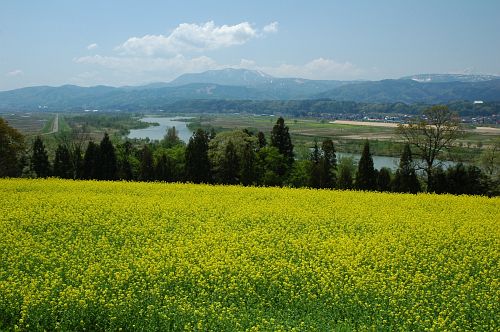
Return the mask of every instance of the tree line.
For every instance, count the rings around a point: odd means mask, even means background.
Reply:
[[[179,139],[175,127],[169,129],[162,140],[139,145],[129,141],[114,144],[106,132],[99,143],[89,141],[85,148],[78,144],[59,143],[50,161],[49,154],[41,136],[35,139],[29,157],[15,159],[22,148],[22,136],[4,122],[0,122],[3,134],[11,136],[11,152],[4,147],[9,145],[2,143],[0,152],[2,171],[1,176],[20,176],[23,165],[29,169],[28,176],[45,178],[51,176],[69,179],[183,182],[221,184],[239,184],[247,186],[282,186],[333,189],[350,189],[415,193],[423,191],[439,193],[497,195],[498,181],[476,166],[459,164],[444,170],[435,164],[435,155],[431,156],[432,161],[423,164],[424,173],[420,173],[410,146],[415,143],[409,139],[402,152],[398,168],[395,172],[387,168],[375,169],[369,141],[365,141],[361,157],[357,165],[351,157],[337,160],[334,142],[330,139],[315,142],[307,158],[299,160],[295,156],[293,143],[284,119],[280,117],[267,137],[263,132],[254,133],[245,129],[218,133],[197,129],[186,144]],[[402,130],[417,129],[409,126]],[[423,159],[419,153],[418,159]]]

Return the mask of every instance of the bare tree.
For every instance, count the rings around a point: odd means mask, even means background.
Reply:
[[[424,170],[426,174],[428,190],[432,188],[432,176],[433,170],[437,163],[437,158],[442,151],[450,148],[455,140],[464,134],[460,126],[459,117],[446,106],[438,105],[424,110],[422,116],[418,119],[406,124],[402,124],[398,125],[397,132],[410,146],[414,147],[413,152],[416,156],[420,157],[424,163]]]

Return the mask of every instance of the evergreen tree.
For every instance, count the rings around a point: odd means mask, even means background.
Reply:
[[[158,157],[156,162],[155,169],[155,175],[157,180],[162,181],[169,182],[173,181],[173,169],[174,167],[173,162],[168,156],[166,153],[162,153],[159,158]]]
[[[229,141],[226,146],[224,157],[221,164],[220,173],[221,179],[224,184],[235,184],[239,183],[239,165],[240,163],[237,155],[235,146],[233,142]]]
[[[36,176],[40,178],[44,178],[50,175],[50,165],[46,149],[44,144],[41,138],[37,136],[33,144],[33,153],[31,158],[31,162],[34,173],[35,172]]]
[[[107,133],[106,132],[103,138],[100,143],[99,149],[99,153],[98,174],[99,179],[106,180],[112,180],[116,179],[117,171],[117,160],[116,156],[115,149]]]
[[[432,192],[438,194],[445,193],[448,191],[447,178],[446,174],[441,166],[438,166],[433,170],[432,175],[430,179],[428,188],[427,189],[428,192]]]
[[[91,140],[88,144],[86,151],[84,155],[83,166],[83,179],[97,179],[97,171],[99,156],[99,146],[93,142]]]
[[[327,139],[322,142],[322,148],[321,146],[322,151],[321,164],[321,173],[320,188],[334,188],[336,182],[335,175],[334,171],[335,171],[337,167],[337,163],[334,145],[332,139]]]
[[[294,161],[293,145],[291,139],[288,126],[285,126],[284,120],[281,116],[277,121],[272,130],[271,135],[271,146],[276,147],[280,153],[284,156],[288,166],[291,166]]]
[[[398,192],[403,192],[415,194],[421,190],[420,184],[417,178],[415,168],[413,164],[411,150],[409,144],[405,144],[403,152],[401,156],[399,166],[396,172],[393,182],[392,187],[393,191]]]
[[[118,178],[125,180],[131,180],[134,178],[134,174],[132,165],[131,160],[132,156],[133,148],[132,144],[128,141],[126,141],[120,146],[118,150],[120,153],[117,154],[118,160],[117,162],[118,166]]]
[[[196,183],[209,183],[211,179],[210,164],[208,156],[208,146],[209,138],[207,133],[203,129],[198,129],[190,139],[185,151],[185,171],[187,180]]]
[[[340,189],[353,189],[353,176],[356,168],[352,157],[344,157],[340,159],[338,167],[338,172],[337,187]]]
[[[318,144],[315,138],[313,149],[311,152],[309,160],[310,160],[309,183],[310,188],[321,188],[321,179],[322,175],[321,162],[322,157],[319,148]]]
[[[267,146],[267,142],[265,136],[265,134],[261,131],[259,131],[257,136],[258,140],[258,149],[265,148],[263,147]]]
[[[467,182],[462,193],[472,195],[489,195],[492,189],[488,179],[487,175],[482,172],[480,168],[475,166],[471,165],[467,167]]]
[[[153,181],[155,178],[155,173],[153,156],[151,151],[148,145],[144,145],[143,149],[141,151],[139,180],[144,181]]]
[[[54,166],[54,175],[58,177],[68,179],[73,178],[73,171],[70,153],[68,149],[65,145],[60,144],[57,148],[55,153]]]
[[[389,168],[384,167],[382,168],[381,168],[377,175],[377,190],[383,192],[392,190],[391,189],[391,172]]]
[[[73,178],[78,179],[83,179],[83,168],[84,162],[82,154],[81,147],[79,146],[75,146],[72,152],[70,152],[72,165],[73,173]]]
[[[240,179],[242,184],[246,186],[254,184],[255,179],[255,157],[256,159],[255,153],[250,144],[246,144],[243,151],[241,163]]]
[[[15,177],[21,175],[23,166],[21,157],[25,148],[23,135],[19,131],[12,127],[2,118],[0,118],[0,177]]]
[[[373,160],[370,152],[368,139],[367,141],[366,139],[363,150],[358,166],[358,170],[356,174],[356,188],[362,190],[376,190],[376,173],[374,167]]]

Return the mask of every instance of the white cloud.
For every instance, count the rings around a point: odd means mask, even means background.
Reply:
[[[18,69],[14,70],[13,70],[7,73],[6,72],[6,76],[13,77],[20,76],[24,74],[24,72],[22,70]]]
[[[91,44],[87,46],[87,50],[92,50],[98,48],[98,44],[94,43]]]
[[[263,27],[262,31],[265,33],[276,33],[278,30],[278,22],[275,21]]]
[[[360,77],[363,72],[360,68],[349,62],[338,62],[332,59],[326,59],[321,57],[301,65],[282,64],[277,66],[268,66],[258,67],[258,69],[277,77],[297,77],[311,79],[355,79]]]
[[[146,35],[142,37],[132,37],[116,48],[123,54],[153,56],[161,54],[179,54],[194,51],[200,52],[244,44],[250,40],[259,36],[259,30],[255,28],[248,22],[244,22],[234,25],[228,25],[216,26],[213,20],[200,25],[187,23],[182,23],[173,30],[170,35]],[[277,21],[263,27],[263,33],[277,32]]]
[[[183,55],[179,55],[169,58],[161,58],[157,57],[153,58],[149,57],[120,57],[95,55],[93,56],[86,56],[74,59],[75,63],[97,65],[114,70],[131,73],[156,72],[160,71],[175,74],[179,74],[187,72],[194,72],[217,68],[218,67],[215,61],[207,56],[203,56],[192,58],[187,58]]]

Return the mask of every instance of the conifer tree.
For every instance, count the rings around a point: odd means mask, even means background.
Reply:
[[[173,162],[166,153],[162,153],[158,159],[157,160],[155,166],[155,176],[157,180],[162,181],[169,182],[173,180],[173,169],[174,167]]]
[[[198,129],[192,136],[189,141],[185,151],[185,171],[187,180],[196,183],[207,183],[211,182],[210,162],[208,156],[208,146],[209,138],[207,133],[203,129]]]
[[[0,177],[13,177],[21,175],[22,171],[22,155],[25,147],[23,135],[17,130],[9,125],[7,121],[0,117]]]
[[[142,181],[153,181],[155,178],[154,162],[152,153],[148,145],[144,145],[143,149],[141,151],[140,156],[141,154],[140,163],[140,170],[139,179]]]
[[[120,147],[119,151],[122,152],[117,155],[118,159],[118,178],[125,180],[132,180],[134,177],[133,167],[131,162],[133,146],[130,141],[125,141]]]
[[[355,165],[354,161],[352,157],[344,157],[340,159],[338,167],[338,172],[337,187],[340,189],[353,189],[353,177],[355,170]]]
[[[376,190],[376,173],[374,167],[373,160],[370,152],[369,143],[366,139],[363,150],[358,166],[358,170],[356,174],[356,188],[362,190]]]
[[[112,180],[116,179],[117,171],[117,160],[116,156],[115,149],[107,133],[106,132],[103,138],[100,143],[99,149],[99,153],[98,174],[99,179],[106,180]]]
[[[316,139],[315,139],[313,148],[309,158],[310,162],[309,183],[310,188],[321,188],[321,171],[322,173],[321,164],[321,160],[322,158],[317,141]]]
[[[392,187],[393,191],[398,192],[402,192],[411,193],[415,194],[421,190],[419,182],[416,175],[415,167],[413,163],[411,150],[409,144],[405,144],[400,160],[399,166],[396,172],[393,182]]]
[[[68,149],[65,145],[60,144],[57,148],[55,153],[54,166],[54,175],[58,177],[68,179],[73,178],[73,171],[70,153]]]
[[[289,167],[294,161],[293,145],[291,139],[288,126],[285,126],[284,120],[281,116],[277,121],[272,130],[271,135],[271,146],[276,147],[280,153],[284,156]]]
[[[377,190],[382,192],[389,191],[390,191],[391,187],[391,174],[390,169],[386,167],[382,167],[378,173],[377,171]]]
[[[266,137],[265,139],[265,134],[261,131],[259,131],[257,135],[258,141],[258,149],[264,148],[267,144]]]
[[[337,167],[337,163],[334,145],[332,139],[327,139],[322,142],[321,172],[321,176],[320,187],[323,188],[334,188],[336,180],[334,171],[335,171]]]
[[[33,153],[31,158],[31,162],[34,173],[35,172],[36,176],[40,178],[44,178],[50,175],[50,165],[46,149],[44,144],[41,138],[37,136],[33,144]]]
[[[255,152],[252,148],[251,144],[246,144],[243,151],[241,163],[240,180],[243,185],[247,186],[253,184],[255,180],[256,174],[255,167],[255,163],[256,157]]]
[[[97,179],[97,171],[99,156],[99,145],[91,141],[88,144],[88,145],[84,155],[83,166],[83,179]]]
[[[73,178],[78,179],[82,179],[83,177],[83,166],[84,162],[82,154],[82,151],[80,146],[75,146],[73,150],[74,151],[70,151],[72,165],[73,173]]]
[[[224,184],[235,184],[239,183],[239,165],[240,163],[237,155],[235,146],[233,142],[229,141],[226,146],[224,157],[221,164],[220,173],[221,178]]]

